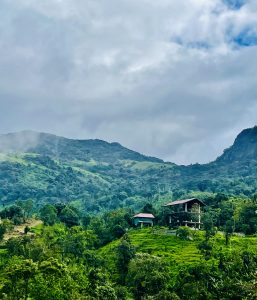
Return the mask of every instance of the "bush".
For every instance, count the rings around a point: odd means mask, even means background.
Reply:
[[[178,228],[176,232],[176,236],[183,240],[188,240],[192,239],[192,233],[190,228],[185,226],[182,226]]]

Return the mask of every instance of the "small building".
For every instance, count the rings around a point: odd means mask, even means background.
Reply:
[[[168,222],[170,227],[187,226],[193,227],[199,229],[200,229],[202,223],[201,222],[201,213],[202,215],[201,208],[206,205],[200,200],[196,198],[190,198],[192,199],[177,200],[166,204],[163,206],[168,208]]]
[[[153,226],[154,223],[153,222],[155,218],[153,214],[147,213],[140,213],[133,216],[133,220],[134,226],[141,226],[139,227],[148,226]]]

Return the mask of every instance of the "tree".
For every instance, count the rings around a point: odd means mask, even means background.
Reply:
[[[176,231],[176,236],[183,240],[189,240],[191,237],[191,233],[192,233],[190,228],[185,226],[183,226],[179,227]]]
[[[225,238],[225,242],[226,246],[228,245],[229,241],[230,238],[233,232],[234,223],[233,220],[228,220],[226,223],[225,228],[224,226]]]
[[[240,208],[237,223],[238,221],[238,229],[243,231],[246,234],[252,234],[256,233],[257,229],[257,204],[254,202],[247,201],[247,202],[242,204]]]
[[[71,269],[68,268],[66,264],[60,262],[52,257],[38,264],[38,272],[35,277],[31,285],[30,290],[31,299],[40,300],[47,300],[52,299],[59,300],[84,299],[79,293],[80,288],[72,276]],[[86,281],[83,275],[79,273],[78,277],[82,286],[86,285]]]
[[[28,199],[24,201],[18,200],[20,201],[16,201],[16,205],[22,209],[23,219],[24,222],[30,217],[32,212],[34,203],[32,199]]]
[[[205,238],[206,242],[208,242],[210,238],[214,235],[215,235],[215,232],[213,224],[213,216],[210,212],[206,212],[204,215],[202,222],[203,220],[203,227],[205,231]]]
[[[98,268],[96,269],[91,269],[88,276],[89,283],[87,289],[88,294],[90,295],[89,299],[108,300],[117,300],[117,297],[114,289],[107,275],[102,269]]]
[[[156,211],[151,203],[146,203],[142,209],[143,212],[146,213],[156,214]]]
[[[7,280],[2,290],[11,297],[8,299],[22,299],[27,300],[29,295],[29,284],[31,279],[35,276],[37,269],[37,263],[35,263],[30,259],[21,260],[21,259],[17,257],[13,257],[9,262],[7,266],[4,270],[4,275]]]
[[[128,266],[130,261],[135,255],[135,249],[133,245],[131,243],[129,238],[127,234],[125,234],[121,240],[117,248],[117,267],[119,271],[120,278],[120,282],[123,286],[125,284],[125,280],[128,272]]]
[[[79,225],[79,217],[77,213],[71,208],[67,206],[61,211],[60,216],[60,221],[64,223],[69,227],[75,226]]]
[[[82,257],[84,253],[87,249],[92,249],[94,244],[96,241],[96,237],[93,233],[92,231],[87,230],[83,230],[83,228],[79,226],[73,226],[72,228],[68,228],[63,237],[59,238],[58,242],[63,252],[67,255],[72,254],[76,259],[82,258]]]
[[[41,219],[44,223],[46,225],[53,225],[57,220],[57,211],[56,209],[53,205],[47,204],[45,206],[40,209],[40,215]]]
[[[151,296],[156,295],[162,290],[166,289],[169,277],[169,272],[167,267],[165,263],[158,257],[143,253],[139,253],[130,261],[128,270],[127,281],[128,285],[132,288],[135,298],[136,299],[142,299],[146,296]]]
[[[220,226],[225,226],[225,225],[227,221],[228,220],[232,219],[234,212],[235,207],[233,202],[231,201],[225,201],[220,203],[220,209],[221,209],[218,221]]]
[[[23,212],[22,208],[16,205],[9,206],[11,207],[6,208],[0,212],[0,217],[4,219],[8,219],[12,220],[15,225],[18,225],[22,223],[23,221]]]
[[[6,226],[4,224],[0,224],[0,241],[2,241],[4,237],[4,235],[6,232]]]
[[[28,219],[31,215],[33,209],[34,203],[35,202],[31,199],[28,199],[25,201],[24,202],[23,208],[25,213],[25,218]]]
[[[157,295],[150,299],[157,300],[180,300],[180,299],[176,294],[176,293],[165,290],[161,290]]]

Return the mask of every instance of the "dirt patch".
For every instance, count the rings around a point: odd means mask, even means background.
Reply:
[[[29,228],[34,227],[38,225],[42,225],[40,224],[44,223],[40,220],[33,219],[29,219],[26,223],[19,225],[14,226],[14,228],[13,230],[9,232],[4,235],[4,240],[7,240],[14,237],[19,237],[24,235],[24,230],[26,226],[31,227]],[[29,232],[28,231],[27,235],[33,235],[33,233]]]

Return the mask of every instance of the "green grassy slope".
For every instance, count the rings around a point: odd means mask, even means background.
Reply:
[[[193,240],[181,240],[180,238],[176,237],[174,232],[171,232],[167,229],[150,229],[147,228],[143,229],[134,229],[128,232],[131,243],[135,246],[136,252],[148,253],[162,258],[169,266],[171,272],[175,277],[180,270],[191,265],[192,266],[197,265],[202,262],[212,265],[213,264],[218,264],[218,255],[221,253],[232,253],[237,252],[241,253],[246,250],[257,254],[257,237],[246,236],[248,237],[236,236],[232,236],[228,246],[225,245],[225,239],[222,233],[216,234],[214,238],[212,238],[211,243],[213,246],[213,258],[206,262],[204,255],[198,248],[199,243],[204,240],[204,232],[200,231],[192,232],[193,236]],[[108,258],[110,271],[114,277],[117,272],[115,263],[116,261],[116,250],[120,240],[118,240],[106,245],[98,250],[99,256]]]

